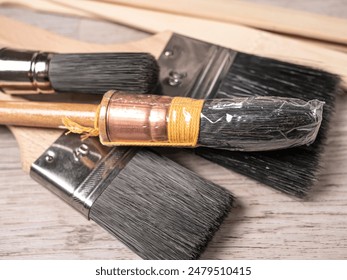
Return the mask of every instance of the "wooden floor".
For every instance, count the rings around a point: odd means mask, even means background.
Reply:
[[[312,194],[308,201],[295,200],[249,179],[195,156],[184,153],[168,155],[206,178],[227,188],[238,197],[240,206],[232,213],[219,231],[203,256],[204,259],[347,259],[347,96],[339,96],[335,118],[332,122],[328,143],[323,161],[324,167]],[[35,182],[21,170],[19,150],[15,139],[6,127],[0,126],[0,259],[137,259],[137,256],[94,223],[86,221],[83,217]],[[41,14],[22,9],[0,7],[0,14],[39,26],[61,34],[86,41],[111,43],[133,40],[146,37],[144,33],[121,26],[91,20]],[[278,5],[323,13],[347,18],[347,5],[345,0],[316,0],[314,5],[309,5],[312,1],[266,0],[258,0],[253,2],[274,3]],[[97,34],[94,30],[101,30]]]

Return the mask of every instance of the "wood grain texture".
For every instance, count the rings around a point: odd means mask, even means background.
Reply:
[[[185,0],[165,1],[151,0],[147,1],[133,0],[102,0],[105,2],[113,3],[138,8],[173,14],[205,19],[216,21],[233,23],[269,31],[319,46],[326,47],[336,50],[347,52],[347,21],[342,18],[335,17],[306,12],[289,8],[275,7],[276,3],[266,4],[259,4],[248,1],[218,0],[213,2],[206,0]],[[82,11],[75,9],[76,13],[80,13]],[[68,7],[61,6],[60,8],[68,9]],[[186,9],[190,6],[195,9]],[[85,13],[84,16],[89,16]]]
[[[346,169],[347,165],[347,96],[339,96],[336,113],[332,124],[325,156],[321,159],[324,167],[310,199],[306,201],[295,200],[242,176],[188,153],[166,150],[167,155],[206,178],[231,190],[239,199],[239,206],[229,217],[220,230],[203,256],[206,259],[347,259],[347,183]],[[136,255],[94,223],[86,221],[82,216],[32,180],[20,169],[20,154],[17,143],[5,126],[0,129],[0,259],[139,259]],[[26,148],[21,150],[26,158],[34,153],[27,148],[39,145],[42,151],[60,134],[52,129],[47,138],[47,130],[34,130],[29,128],[17,130],[16,135],[27,142]],[[55,17],[56,26],[65,27],[61,18]],[[10,40],[15,43],[17,37],[13,34],[0,43]],[[40,15],[31,12],[31,17],[39,21]],[[88,40],[95,31],[90,27]],[[38,137],[33,139],[30,133],[34,133]],[[33,38],[39,41],[38,37],[33,32]],[[48,16],[41,24],[50,20]],[[45,37],[52,38],[48,32]],[[36,145],[30,145],[34,140]],[[64,44],[59,45],[64,49]],[[136,48],[139,44],[133,44]]]
[[[171,30],[175,32],[241,51],[253,54],[270,57],[320,68],[341,75],[347,82],[347,56],[334,50],[343,50],[345,53],[345,46],[338,45],[334,45],[328,49],[324,47],[326,43],[314,41],[304,43],[299,40],[293,40],[289,38],[258,30],[229,23],[224,23],[206,19],[193,18],[185,16],[164,13],[156,11],[140,9],[95,1],[86,1],[50,0],[48,4],[43,1],[39,1],[27,2],[23,0],[17,0],[13,3],[18,3],[40,11],[51,11],[55,9],[50,6],[50,2],[55,5],[59,4],[67,10],[66,14],[73,14],[80,15],[81,10],[85,13],[84,16],[91,18],[99,18],[127,25],[149,32],[155,33],[167,30]],[[64,13],[63,10],[58,9],[56,13]],[[6,3],[10,3],[13,1],[7,0]]]
[[[44,0],[31,0],[30,3],[29,7],[31,8],[40,7],[46,11],[48,12],[52,12],[56,13],[61,14],[76,16],[80,16],[82,17],[88,15],[85,12],[76,10],[53,3],[50,3]],[[0,0],[0,4],[3,5],[11,6],[28,7],[28,2],[23,0]]]
[[[97,19],[98,17],[96,15],[79,10],[81,9],[76,9],[62,5],[58,3],[52,2],[48,2],[44,0],[35,0],[31,1],[21,0],[0,0],[0,4],[7,6],[24,7],[32,9],[38,11],[49,12],[54,14],[58,14],[74,16],[79,16],[90,19]],[[291,38],[318,46],[340,51],[347,52],[347,46],[343,44],[318,40],[310,38],[305,38],[298,35],[297,32],[292,32],[296,35],[289,35],[278,32],[278,33],[285,37]],[[134,36],[134,32],[129,29],[124,32],[123,29],[127,27],[113,24],[113,29],[121,29],[122,36]],[[286,4],[290,4],[284,1],[278,3],[271,0],[269,4],[274,5],[282,4],[282,6],[286,7]],[[344,14],[344,9],[337,11],[337,16],[343,17],[347,17],[347,12]],[[93,35],[92,39],[99,36],[103,33],[110,34],[104,31],[104,27],[105,26],[98,28],[103,31]],[[97,25],[106,25],[104,22],[93,21],[93,29]],[[296,4],[301,8],[305,8],[304,2],[300,2]],[[62,30],[56,29],[55,26],[49,26],[55,30],[53,31],[59,32]],[[101,39],[106,42],[111,38],[105,37]],[[340,0],[334,0],[330,5],[336,6],[335,2]],[[12,13],[6,13],[12,17],[16,12]],[[80,23],[84,24],[84,19],[81,17]],[[333,9],[327,9],[329,10],[324,12],[336,11]],[[335,13],[334,12],[329,16],[335,16]],[[113,0],[105,0],[105,2],[110,2]],[[135,30],[136,34],[140,34],[141,33]],[[289,5],[289,9],[291,6]]]
[[[274,32],[287,34],[343,44],[347,44],[347,21],[343,19],[295,10],[286,9],[264,4],[260,5],[245,1],[216,0],[212,1],[206,0],[149,0],[145,1],[137,0],[103,0],[107,2],[158,11],[166,12],[200,18],[210,19],[218,21],[234,23]],[[188,7],[194,7],[193,9]]]
[[[184,35],[216,44],[231,48],[235,50],[251,54],[274,58],[281,60],[297,63],[323,69],[330,72],[338,74],[347,82],[347,58],[346,54],[288,38],[268,32],[229,23],[218,22],[210,20],[194,18],[135,8],[95,1],[86,1],[50,0],[56,3],[60,3],[63,5],[88,12],[92,15],[109,21],[123,24],[149,32],[156,33],[168,30]]]
[[[65,117],[83,126],[89,127],[93,127],[98,105],[96,104],[65,103],[51,102],[31,102],[29,107],[26,102],[14,101],[0,101],[0,114],[1,124],[6,125],[10,125],[30,127],[49,128],[64,128],[61,120]]]

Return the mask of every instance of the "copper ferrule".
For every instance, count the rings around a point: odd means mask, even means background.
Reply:
[[[102,142],[129,142],[133,141],[140,142],[152,142],[165,141],[168,139],[167,132],[167,121],[170,104],[172,100],[172,97],[153,95],[140,95],[134,94],[130,95],[126,93],[117,91],[108,91],[105,95],[101,103],[99,118],[99,134]]]
[[[32,51],[25,51],[5,48],[0,50],[0,88],[4,93],[13,94],[36,94],[41,93],[46,94],[55,92],[50,83],[48,71],[51,58],[53,54],[44,52]]]

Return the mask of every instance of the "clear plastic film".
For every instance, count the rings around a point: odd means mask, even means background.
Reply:
[[[314,142],[321,125],[324,101],[312,100],[307,102],[299,99],[271,97],[252,97],[248,98],[219,99],[211,100],[206,100],[201,115],[199,140],[198,144],[202,146],[212,147],[222,149],[244,151],[259,151],[274,150],[303,145],[308,145]]]
[[[261,97],[203,100],[196,100],[189,98],[148,95],[131,95],[120,92],[108,92],[102,102],[99,117],[99,131],[101,142],[106,145],[168,146],[189,147],[205,146],[220,149],[244,151],[261,151],[281,149],[312,143],[316,138],[322,119],[323,102],[316,100],[306,102],[298,99],[271,97]]]

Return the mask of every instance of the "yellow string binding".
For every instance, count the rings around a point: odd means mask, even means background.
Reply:
[[[98,128],[99,116],[99,115],[101,107],[100,104],[97,108],[95,115],[94,123],[94,127],[89,127],[83,126],[73,121],[67,117],[62,118],[62,122],[68,131],[64,134],[67,135],[71,133],[82,134],[81,137],[82,140],[85,140],[90,137],[94,137],[99,136],[99,126]]]
[[[204,100],[196,100],[191,98],[181,97],[174,97],[170,105],[168,116],[168,122],[167,126],[168,134],[168,140],[166,141],[151,142],[147,141],[143,142],[139,141],[118,141],[114,142],[104,141],[100,139],[102,144],[108,146],[149,146],[158,147],[162,146],[171,147],[196,147],[197,145],[200,127],[200,114],[203,108]]]
[[[153,142],[129,141],[122,141],[110,142],[102,141],[102,144],[109,146],[146,146],[191,147],[196,147],[197,145],[200,127],[200,115],[204,104],[204,100],[196,100],[191,98],[181,97],[174,97],[170,105],[167,128],[168,130],[168,141]],[[82,141],[92,136],[99,136],[99,127],[98,123],[101,106],[98,106],[95,117],[94,127],[85,127],[65,117],[62,121],[64,125],[69,131],[65,134],[74,133],[82,134]]]
[[[181,97],[176,97],[172,100],[169,111],[168,132],[168,139],[169,143],[181,144],[187,147],[194,147],[197,145],[200,127],[200,116],[204,102],[204,100],[197,100],[189,98]]]

